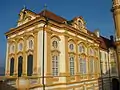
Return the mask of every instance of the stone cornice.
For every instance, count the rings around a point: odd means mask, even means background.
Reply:
[[[65,31],[69,31],[75,33],[77,34],[75,35],[80,35],[87,38],[91,40],[93,40],[97,43],[99,43],[97,40],[97,36],[96,38],[93,34],[92,36],[92,32],[90,35],[90,33],[86,33],[72,27],[63,23],[64,24],[60,23],[62,24],[58,23],[57,23],[51,20],[50,19],[48,24],[49,26],[53,26],[57,28],[67,30]],[[37,18],[31,21],[20,26],[16,28],[14,28],[4,34],[7,36],[12,35],[18,32],[23,30],[23,31],[29,28],[39,24],[41,23],[45,23],[45,18],[43,17],[37,17]]]
[[[35,18],[37,19],[31,20],[31,21],[24,24],[18,27],[10,29],[10,31],[6,32],[5,35],[8,36],[12,34],[14,34],[14,32],[20,31],[30,27],[31,26],[33,26],[37,23],[39,23],[39,21],[45,21],[44,18],[40,17]]]

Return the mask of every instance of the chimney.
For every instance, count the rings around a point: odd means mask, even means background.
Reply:
[[[110,37],[110,39],[113,43],[114,42],[114,38],[112,34]]]
[[[100,33],[98,29],[97,29],[95,30],[94,31],[95,35],[98,37],[100,37]]]

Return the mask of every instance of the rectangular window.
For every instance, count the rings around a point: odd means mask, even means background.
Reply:
[[[94,73],[94,59],[92,57],[89,62],[89,67],[91,75],[92,74]]]
[[[107,66],[107,62],[105,62],[105,64],[106,74],[110,73],[109,72]]]
[[[83,60],[83,74],[86,74],[86,60]]]
[[[70,57],[70,75],[74,75],[74,57]]]
[[[81,57],[80,60],[80,73],[83,74],[83,61]]]
[[[95,73],[97,73],[99,68],[97,67],[99,67],[98,62],[98,60],[95,60],[94,63]]]
[[[82,58],[80,58],[80,73],[82,74],[86,74],[86,60],[85,60]]]
[[[58,56],[53,56],[52,59],[52,75],[54,76],[58,76]]]
[[[104,70],[103,72],[104,69],[104,66],[102,61],[101,63],[101,73],[104,74]]]
[[[116,66],[117,66],[115,62],[111,62],[111,73],[113,74],[117,73],[117,71]]]

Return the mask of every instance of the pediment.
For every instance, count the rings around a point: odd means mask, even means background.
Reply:
[[[36,18],[36,14],[31,11],[26,9],[22,9],[19,14],[19,17],[17,26],[23,25],[24,24]]]
[[[73,23],[72,26],[77,29],[84,32],[88,32],[86,30],[86,24],[83,18],[84,17],[78,16],[80,17],[76,17],[73,19]]]

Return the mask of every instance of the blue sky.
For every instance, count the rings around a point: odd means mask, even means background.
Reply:
[[[102,36],[103,34],[105,37],[109,37],[109,36],[114,34],[114,26],[112,17],[112,13],[110,11],[112,4],[112,0],[1,0],[0,5],[0,41],[0,66],[4,66],[5,60],[6,43],[6,39],[4,33],[8,31],[9,31],[10,28],[15,27],[17,22],[18,16],[18,15],[20,11],[23,7],[24,5],[29,9],[37,13],[39,13],[43,8],[45,3],[46,5],[47,3],[47,9],[69,20],[70,20],[76,16],[83,16],[84,19],[87,23],[87,27],[90,31],[94,31],[95,29],[99,29]]]

